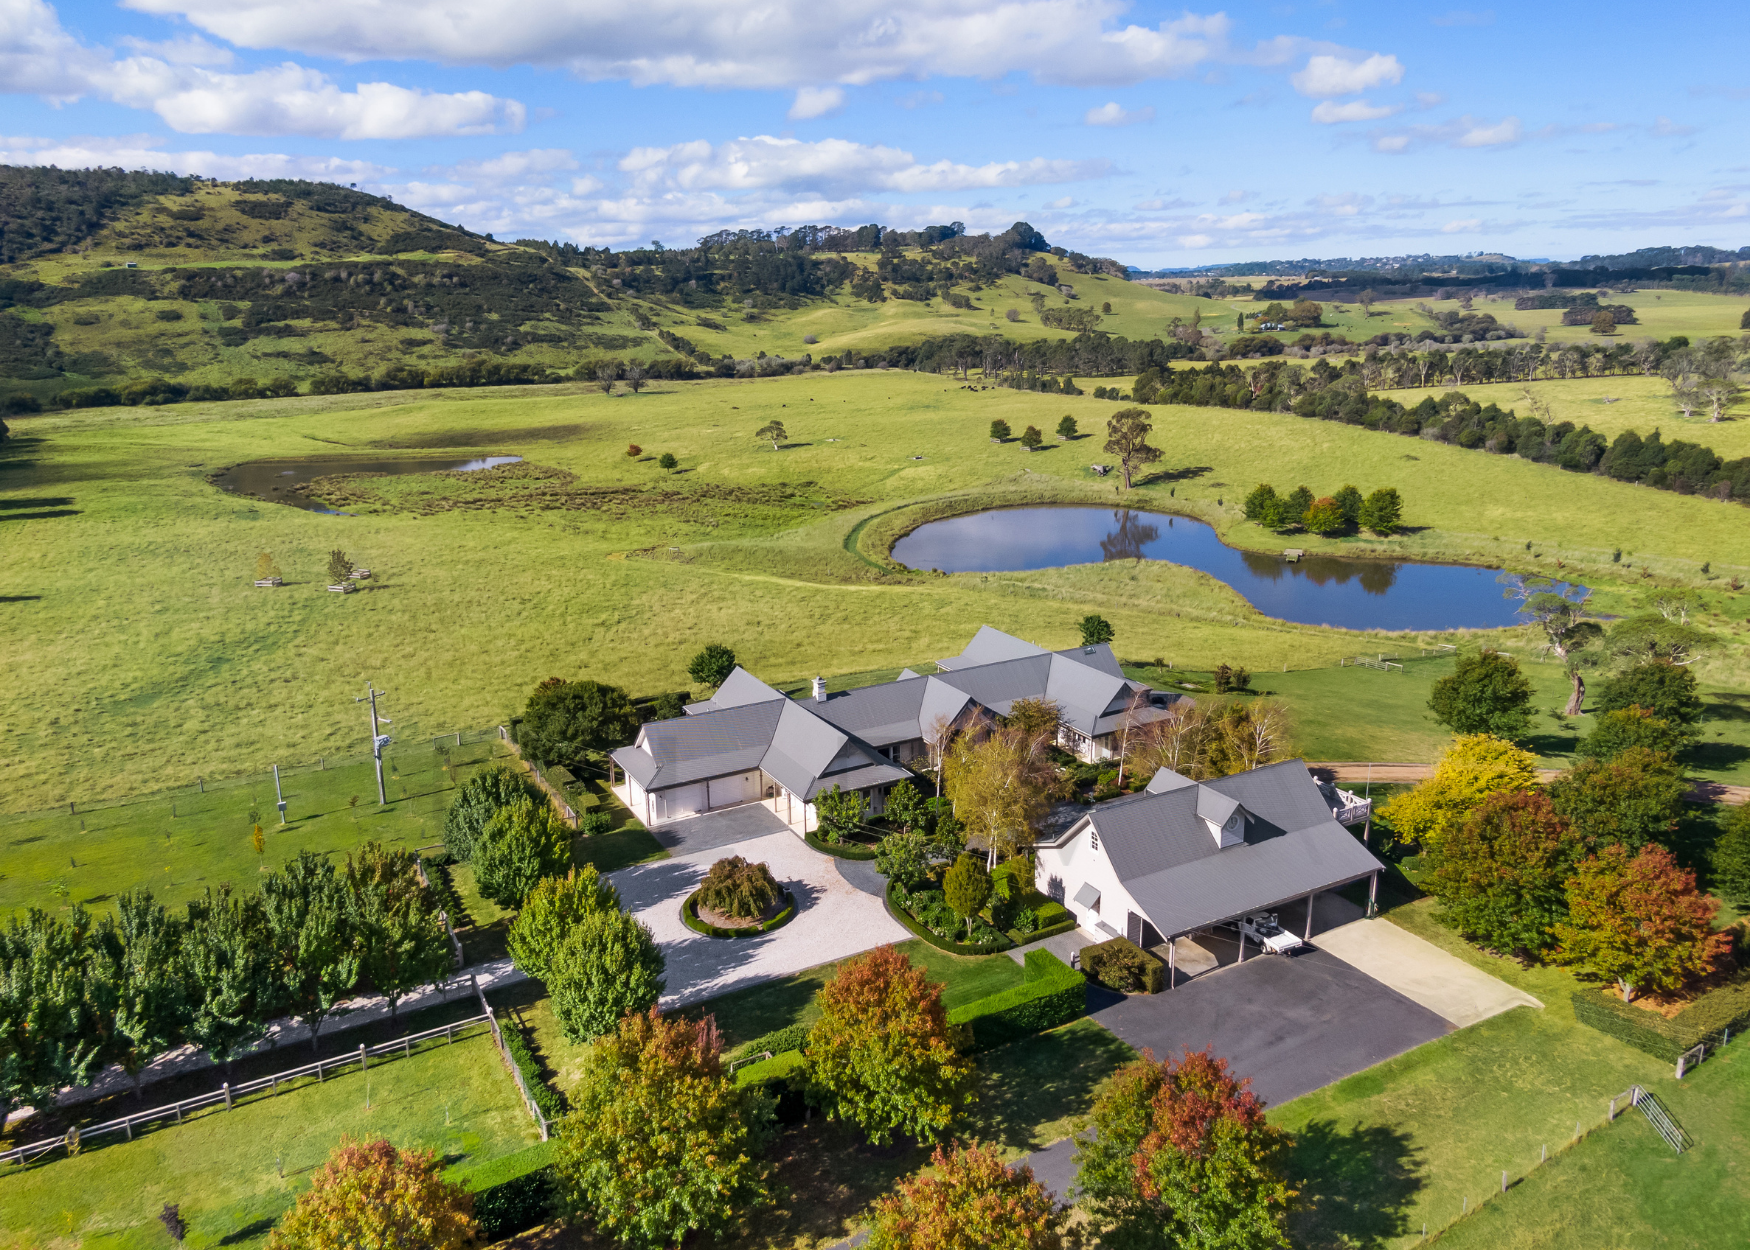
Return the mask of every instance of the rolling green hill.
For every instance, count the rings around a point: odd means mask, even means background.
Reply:
[[[162,377],[168,386],[133,394],[132,402],[164,402],[191,390],[204,399],[335,389],[392,371],[474,370],[470,380],[537,381],[550,374],[590,379],[603,364],[638,364],[657,376],[735,372],[724,360],[851,354],[848,359],[949,334],[1002,335],[1017,341],[1071,337],[1086,327],[1138,340],[1158,337],[1211,303],[1128,283],[1119,264],[1053,249],[1023,222],[999,237],[936,236],[946,228],[883,237],[880,229],[720,235],[690,249],[623,252],[524,241],[510,245],[454,227],[374,195],[328,184],[286,180],[217,183],[168,175],[0,168],[0,381],[0,395],[25,393],[42,403],[68,391],[117,391]]]

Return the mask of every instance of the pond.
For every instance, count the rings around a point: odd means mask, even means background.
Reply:
[[[1464,566],[1310,555],[1294,563],[1280,556],[1239,550],[1223,544],[1211,526],[1189,518],[1124,509],[1056,506],[994,510],[927,523],[902,538],[893,549],[893,558],[907,566],[953,572],[1017,571],[1126,559],[1162,560],[1194,568],[1226,582],[1264,614],[1283,620],[1361,630],[1433,630],[1500,627],[1518,623],[1515,600],[1506,597],[1496,570]]]
[[[404,474],[449,471],[474,471],[522,461],[522,456],[498,455],[460,459],[413,458],[404,456],[375,458],[338,457],[262,460],[235,465],[212,478],[213,483],[224,490],[329,515],[342,515],[303,493],[301,488],[317,477],[361,473]]]

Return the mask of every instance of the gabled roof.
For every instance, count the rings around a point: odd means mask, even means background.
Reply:
[[[1359,878],[1383,867],[1352,834],[1336,823],[1303,761],[1292,760],[1205,783],[1189,782],[1176,774],[1158,775],[1145,794],[1100,804],[1051,843],[1060,846],[1090,827],[1098,832],[1101,851],[1128,892],[1163,935],[1173,936]],[[1204,822],[1205,814],[1221,823],[1237,808],[1247,813],[1243,842],[1220,848]]]
[[[737,666],[710,699],[687,705],[683,710],[690,716],[723,708],[786,699],[784,694]]]
[[[959,656],[937,661],[938,670],[947,671],[987,664],[1023,657],[1048,654],[1044,649],[986,625],[981,627]]]
[[[781,718],[783,704],[775,701],[713,710],[675,719],[642,725],[635,745],[614,751],[611,757],[646,789],[663,789],[758,768]]]

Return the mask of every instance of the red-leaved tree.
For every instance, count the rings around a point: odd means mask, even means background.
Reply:
[[[871,1250],[1062,1250],[1069,1209],[1055,1201],[1026,1165],[1006,1166],[995,1152],[974,1144],[949,1151],[938,1146],[932,1159],[932,1172],[903,1181],[893,1195],[877,1200],[868,1245]]]
[[[1116,1073],[1097,1099],[1091,1118],[1095,1133],[1077,1149],[1077,1195],[1102,1228],[1103,1244],[1119,1247],[1271,1250],[1288,1245],[1284,1219],[1293,1194],[1281,1174],[1288,1137],[1265,1121],[1263,1101],[1228,1073],[1226,1061],[1205,1052],[1186,1051],[1181,1060],[1157,1063],[1151,1053]]]
[[[1559,962],[1582,965],[1600,977],[1615,981],[1625,1003],[1641,990],[1670,991],[1709,973],[1732,946],[1730,934],[1714,932],[1712,922],[1719,903],[1696,890],[1694,873],[1680,867],[1669,850],[1650,844],[1633,857],[1619,844],[1585,860],[1567,885],[1569,919],[1554,929],[1560,945],[1555,957]]]
[[[971,1065],[961,1059],[950,1039],[940,986],[890,945],[844,962],[815,998],[823,1016],[811,1030],[806,1053],[811,1094],[833,1116],[856,1122],[874,1143],[885,1144],[895,1131],[937,1141],[970,1098]]]
[[[351,1250],[356,1247],[422,1246],[435,1250],[458,1250],[475,1244],[476,1225],[472,1217],[474,1197],[460,1185],[445,1181],[432,1151],[399,1150],[383,1138],[365,1144],[344,1139],[269,1238],[269,1250]]]

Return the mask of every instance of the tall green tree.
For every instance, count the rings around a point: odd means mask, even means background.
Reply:
[[[229,1063],[260,1040],[278,1002],[277,968],[269,942],[263,905],[260,896],[236,897],[228,883],[205,891],[204,896],[187,905],[183,949],[193,1001],[187,1036],[216,1062]]]
[[[1486,734],[1510,740],[1523,736],[1529,728],[1532,714],[1530,706],[1532,691],[1530,680],[1521,673],[1516,659],[1498,652],[1478,651],[1459,655],[1453,674],[1434,683],[1428,705],[1438,721],[1459,735]]]
[[[134,1081],[136,1095],[140,1094],[140,1073],[152,1059],[178,1042],[191,1018],[189,971],[183,952],[183,924],[147,891],[136,889],[118,897],[116,917],[100,919],[94,937],[95,979],[102,987],[107,1019],[105,1058],[120,1065]]]
[[[1111,642],[1115,636],[1115,631],[1112,625],[1101,616],[1095,614],[1091,614],[1081,619],[1078,626],[1083,646],[1092,646]]]
[[[1463,824],[1442,842],[1429,889],[1442,902],[1445,914],[1459,931],[1498,952],[1536,959],[1556,944],[1551,929],[1567,915],[1566,883],[1586,844],[1543,793],[1514,792],[1494,795],[1484,800]]]
[[[780,444],[789,438],[783,422],[773,419],[754,433],[757,439],[771,442],[774,451],[780,450]]]
[[[1361,508],[1358,519],[1360,525],[1382,536],[1392,535],[1402,528],[1402,517],[1403,503],[1398,490],[1389,487],[1375,490],[1368,495]]]
[[[738,665],[735,653],[727,646],[712,642],[702,649],[689,663],[687,670],[689,677],[696,683],[714,688],[722,685]]]
[[[1711,857],[1712,883],[1716,893],[1739,907],[1750,906],[1750,804],[1730,807],[1723,812],[1721,833],[1714,846]]]
[[[89,995],[91,916],[76,905],[66,919],[32,908],[22,918],[14,916],[0,932],[0,1110],[8,1114],[22,1105],[47,1106],[61,1086],[88,1084],[104,1064],[99,1012]]]
[[[522,798],[495,812],[476,843],[472,863],[480,893],[505,908],[516,910],[541,879],[563,873],[570,861],[572,832],[543,796],[538,800]]]
[[[508,932],[507,946],[516,963],[529,975],[543,981],[548,980],[555,960],[570,938],[571,930],[588,916],[620,909],[616,887],[601,879],[594,864],[572,867],[566,875],[543,878],[525,899]]]
[[[691,1021],[651,1011],[628,1014],[589,1047],[570,1097],[574,1110],[559,1122],[554,1168],[566,1206],[587,1214],[597,1230],[636,1250],[664,1250],[703,1238],[711,1242],[740,1230],[749,1218],[770,1204],[769,1167],[761,1157],[772,1136],[773,1103],[758,1086],[740,1085],[724,1070],[714,1019]]]
[[[1585,605],[1586,591],[1574,595],[1558,592],[1550,578],[1528,577],[1518,580],[1517,591],[1522,603],[1517,613],[1544,635],[1545,649],[1563,663],[1571,682],[1570,696],[1564,710],[1565,716],[1581,715],[1586,690],[1583,672],[1597,661],[1590,649],[1603,639],[1603,626],[1588,616]]]
[[[1596,714],[1590,731],[1574,749],[1577,756],[1608,761],[1628,751],[1641,750],[1674,756],[1688,748],[1695,739],[1685,727],[1659,717],[1639,705],[1621,709],[1602,711]]]
[[[1283,1174],[1290,1139],[1265,1121],[1263,1101],[1228,1073],[1225,1061],[1207,1052],[1186,1051],[1181,1060],[1156,1063],[1151,1052],[1114,1074],[1097,1097],[1090,1119],[1093,1131],[1078,1140],[1075,1194],[1079,1204],[1089,1212],[1105,1247],[1128,1250],[1287,1250],[1286,1215],[1292,1196]]]
[[[499,810],[519,800],[542,797],[525,775],[500,764],[477,772],[458,788],[445,816],[444,833],[445,848],[453,858],[463,863],[471,861],[475,845],[486,825]]]
[[[944,897],[947,903],[964,921],[982,911],[990,897],[992,889],[991,880],[975,856],[962,854],[943,876]]]
[[[649,929],[635,918],[616,910],[589,913],[571,927],[564,943],[548,960],[547,986],[562,1035],[575,1044],[611,1033],[624,1016],[646,1012],[657,1004],[665,984],[666,960]]]
[[[815,996],[822,1015],[811,1031],[805,1053],[811,1097],[833,1118],[854,1122],[877,1144],[886,1144],[896,1132],[933,1141],[940,1140],[973,1097],[971,1065],[961,1058],[950,1040],[941,986],[889,945],[842,962],[831,980]]]
[[[1247,519],[1266,528],[1277,530],[1286,528],[1289,522],[1285,503],[1269,483],[1257,485],[1244,499],[1244,513]]]
[[[275,971],[278,1005],[309,1027],[312,1049],[317,1049],[321,1023],[336,1004],[358,985],[362,958],[349,924],[351,906],[343,883],[328,859],[305,850],[281,870],[268,876],[261,890],[266,939]]]
[[[1684,813],[1688,785],[1683,770],[1669,754],[1632,746],[1607,760],[1582,759],[1543,789],[1555,812],[1568,822],[1592,850],[1619,843],[1634,853],[1650,842],[1669,843]]]
[[[573,681],[550,679],[541,683],[528,700],[517,741],[526,754],[544,764],[572,764],[590,754],[604,752],[629,743],[636,737],[640,721],[630,698],[621,688],[589,680]]]
[[[858,791],[842,792],[836,784],[817,793],[814,802],[818,822],[817,833],[821,840],[830,844],[837,844],[862,829],[865,806],[864,796]]]
[[[1643,708],[1657,718],[1681,726],[1692,726],[1700,719],[1705,708],[1697,691],[1696,677],[1689,667],[1656,659],[1636,663],[1600,683],[1595,702],[1597,711],[1618,711],[1633,707]]]
[[[387,999],[394,1019],[400,1001],[418,987],[445,982],[454,969],[453,950],[436,901],[418,876],[412,852],[388,849],[373,841],[347,857],[344,876],[352,908],[351,925],[360,954],[362,972],[375,990]]]
[[[1364,499],[1360,491],[1352,485],[1345,485],[1337,491],[1333,498],[1341,513],[1344,524],[1352,528],[1360,526]]]
[[[1147,439],[1153,428],[1148,410],[1137,407],[1119,410],[1108,419],[1108,439],[1103,448],[1107,453],[1117,456],[1126,491],[1131,488],[1133,474],[1139,468],[1160,461],[1163,451],[1148,444]]]

